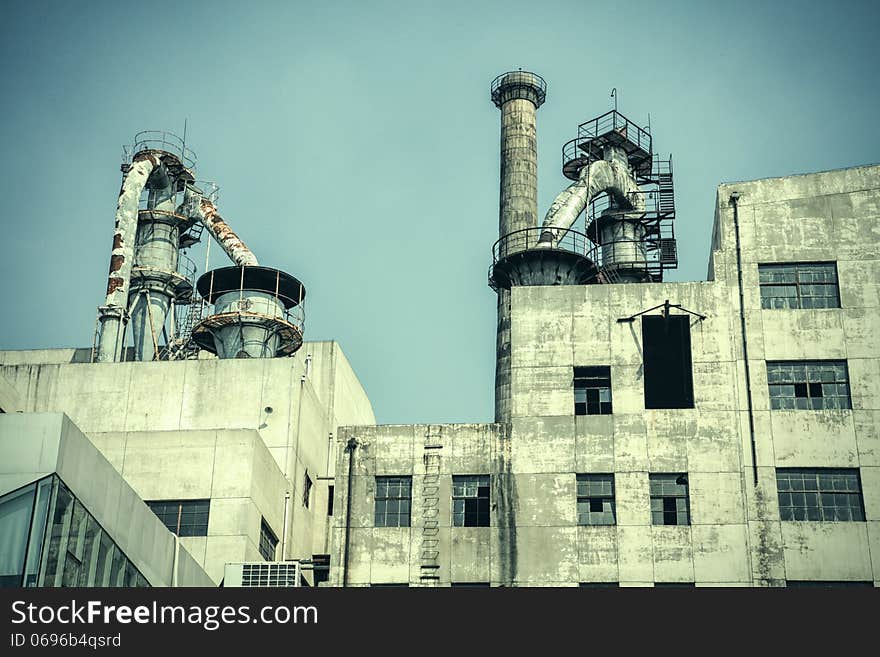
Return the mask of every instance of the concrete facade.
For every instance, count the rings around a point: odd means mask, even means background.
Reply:
[[[152,586],[211,586],[212,581],[193,557],[179,545],[174,536],[143,502],[135,491],[104,457],[63,413],[17,413],[0,415],[0,453],[4,454],[0,466],[0,496],[33,481],[56,474],[108,534]]]
[[[651,586],[657,583],[692,583],[698,586],[781,586],[792,580],[880,582],[880,259],[880,165],[719,186],[707,282],[512,287],[510,298],[510,420],[509,424],[347,427],[338,434],[332,582],[338,585],[424,584],[420,566],[427,508],[437,499],[437,585],[480,582],[506,586],[576,586],[580,583],[618,583],[622,586]],[[641,324],[617,322],[667,301],[704,316],[690,316],[694,409],[645,409]],[[780,521],[776,468],[858,468],[866,520],[849,522]],[[771,411],[766,361],[839,359],[847,362],[852,409]],[[758,264],[831,261],[837,264],[840,307],[823,309],[761,309]],[[687,473],[691,523],[679,526],[652,525],[648,476],[653,473]],[[452,475],[490,475],[490,527],[452,527],[451,515]],[[617,523],[606,527],[578,525],[576,475],[613,472]],[[410,527],[373,527],[376,476],[412,476],[412,514]],[[613,414],[574,415],[573,367],[610,365]],[[736,240],[731,194],[736,192],[741,250],[745,335],[741,329]],[[439,454],[440,472],[436,495],[424,485],[428,454]],[[749,381],[745,375],[744,336],[748,347]],[[352,457],[342,447],[353,439]],[[351,459],[351,498],[347,475]]]
[[[21,412],[66,412],[144,501],[210,499],[207,535],[179,539],[215,583],[220,583],[226,562],[263,561],[259,551],[261,524],[264,519],[279,540],[275,559],[311,559],[312,555],[329,553],[328,497],[336,459],[334,433],[338,424],[375,423],[372,407],[340,347],[334,342],[307,342],[296,358],[219,360],[214,358],[178,361],[107,363],[87,363],[82,350],[0,351],[0,375],[17,394]],[[307,505],[305,499],[306,476],[312,484]]]

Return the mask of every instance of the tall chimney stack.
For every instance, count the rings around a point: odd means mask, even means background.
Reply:
[[[546,83],[539,75],[520,70],[505,73],[497,77],[491,84],[491,99],[501,112],[499,228],[499,241],[514,232],[536,227],[538,219],[537,200],[537,165],[536,110],[543,104],[546,94]],[[499,289],[496,353],[495,416],[496,423],[510,421],[510,289]],[[514,238],[510,244],[519,242]]]

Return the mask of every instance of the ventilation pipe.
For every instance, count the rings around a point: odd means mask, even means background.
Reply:
[[[572,226],[578,217],[592,200],[603,193],[608,193],[612,198],[615,206],[626,211],[640,212],[644,210],[645,205],[639,187],[631,173],[624,153],[618,147],[608,147],[604,154],[604,159],[595,161],[580,170],[578,179],[558,195],[551,205],[543,222],[543,229],[537,248],[552,248]]]
[[[154,169],[161,164],[158,156],[148,153],[137,155],[124,176],[118,201],[105,304],[99,307],[100,334],[98,339],[97,358],[98,362],[112,362],[118,360],[121,354],[130,280],[135,250],[139,200],[148,180]]]
[[[236,266],[259,266],[257,258],[225,221],[219,213],[215,205],[192,187],[186,186],[184,204],[189,210],[190,216],[194,217],[203,223],[211,235]]]

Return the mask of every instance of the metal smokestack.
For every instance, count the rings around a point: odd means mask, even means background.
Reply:
[[[513,233],[535,227],[537,223],[537,164],[536,111],[544,102],[546,95],[546,83],[539,75],[520,70],[505,73],[497,77],[491,84],[491,100],[501,111],[499,225],[499,240]],[[498,316],[496,350],[495,421],[500,422],[510,421],[510,290],[498,288]]]

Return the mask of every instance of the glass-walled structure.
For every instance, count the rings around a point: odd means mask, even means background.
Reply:
[[[57,475],[51,475],[0,497],[0,587],[147,587],[149,583],[84,506]]]

